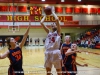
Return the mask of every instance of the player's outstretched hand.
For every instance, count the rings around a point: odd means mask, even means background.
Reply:
[[[76,50],[76,52],[81,53],[81,51],[80,50]]]
[[[83,67],[86,67],[84,66],[88,67],[88,64],[84,64]]]

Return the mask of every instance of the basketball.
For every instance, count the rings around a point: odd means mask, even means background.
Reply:
[[[46,15],[51,15],[52,13],[52,8],[50,6],[46,6],[48,7],[45,7],[44,11]]]

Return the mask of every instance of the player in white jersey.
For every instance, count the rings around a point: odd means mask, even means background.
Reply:
[[[60,32],[61,30],[58,17],[57,16],[53,10],[52,13],[54,17],[56,22],[51,25],[52,29],[52,31],[51,31],[43,24],[46,17],[46,15],[42,18],[41,22],[40,22],[44,29],[47,33],[48,34],[45,41],[45,64],[44,65],[46,69],[47,73],[47,75],[51,75],[51,71],[52,65],[53,64],[56,69],[58,75],[62,75],[61,72],[61,60],[62,58],[60,50],[59,50],[61,38],[60,40]]]

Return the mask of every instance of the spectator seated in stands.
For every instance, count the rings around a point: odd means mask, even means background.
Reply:
[[[95,48],[100,48],[100,44],[99,46],[100,40],[100,29],[97,28],[96,30],[96,28],[91,30],[84,32],[86,33],[81,33],[79,38],[80,40],[79,42],[78,40],[78,44],[77,42],[78,46],[88,48],[86,47],[94,49]]]

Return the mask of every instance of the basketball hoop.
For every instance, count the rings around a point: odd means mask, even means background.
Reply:
[[[8,25],[8,30],[9,32],[13,32],[14,33],[19,31],[19,25]]]
[[[15,33],[16,29],[17,28],[12,28],[12,32]]]
[[[15,33],[15,31],[12,32]]]
[[[8,31],[11,32],[16,33],[14,32],[19,31],[19,24],[18,26],[16,21],[15,23],[14,17],[16,12],[15,13],[14,8],[15,4],[14,6],[14,0],[12,0],[12,4],[13,8],[12,11],[13,9],[12,14],[12,22],[13,24],[8,25]]]

